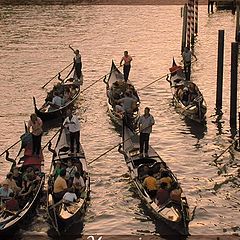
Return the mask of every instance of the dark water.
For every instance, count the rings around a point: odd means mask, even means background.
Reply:
[[[119,61],[126,48],[133,57],[133,64],[130,77],[137,89],[143,88],[148,83],[167,73],[173,56],[180,62],[181,25],[180,6],[76,6],[72,5],[30,6],[0,6],[0,110],[1,129],[0,148],[1,152],[17,140],[23,129],[23,123],[33,111],[32,97],[36,96],[38,105],[42,103],[46,93],[40,87],[60,70],[70,63],[73,57],[69,45],[79,48],[82,55],[84,72],[84,88],[110,71],[111,59]],[[177,176],[181,183],[189,202],[190,209],[194,214],[193,220],[190,224],[191,235],[205,235],[240,234],[239,216],[240,194],[239,189],[240,181],[238,171],[240,165],[238,152],[225,153],[215,164],[213,156],[226,148],[231,140],[231,135],[228,122],[229,116],[230,56],[230,42],[234,40],[234,18],[230,12],[219,12],[208,17],[206,6],[200,6],[199,33],[195,48],[198,61],[193,64],[193,81],[197,83],[205,97],[208,107],[206,128],[185,120],[177,114],[171,104],[171,92],[167,83],[164,79],[151,86],[140,91],[141,107],[149,106],[156,122],[151,138],[151,143]],[[122,235],[159,235],[159,227],[145,213],[132,187],[123,157],[115,150],[91,165],[91,202],[85,218],[83,230],[83,235],[107,235],[111,234]],[[77,113],[81,120],[81,138],[87,157],[90,161],[114,145],[121,141],[120,136],[106,114],[107,109],[104,84],[100,82],[83,94],[79,99]],[[224,84],[224,102],[222,122],[215,124],[215,107],[217,36],[217,29],[226,29]],[[36,236],[40,239],[46,239],[48,227],[45,216],[45,211],[41,210],[39,216],[22,233],[21,239],[31,239]],[[5,162],[1,165],[0,174],[2,179],[10,165]],[[45,172],[49,171],[50,155],[46,152],[45,163]],[[47,141],[57,130],[51,130],[44,136],[43,143]]]

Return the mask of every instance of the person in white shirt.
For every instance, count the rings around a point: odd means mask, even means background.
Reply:
[[[70,191],[65,193],[63,197],[63,201],[71,202],[75,202],[77,199],[76,193],[75,195],[73,188],[71,191],[70,189]]]
[[[75,189],[75,191],[78,197],[80,197],[82,192],[83,192],[85,188],[85,184],[83,178],[80,173],[81,172],[76,171],[78,172],[75,172],[75,175],[73,181],[73,185]]]
[[[66,169],[66,180],[70,180],[72,184],[72,182],[73,181],[76,171],[77,173],[77,167],[74,165],[73,164],[72,160],[68,160],[67,165],[68,167]]]
[[[60,97],[58,92],[56,91],[53,93],[53,97],[52,102],[48,102],[48,103],[50,106],[48,110],[48,111],[52,111],[59,108],[63,105],[63,98]]]
[[[64,127],[68,128],[68,129],[70,133],[70,148],[72,155],[74,152],[74,143],[76,143],[76,152],[79,153],[80,151],[80,123],[77,117],[78,116],[73,115],[70,109],[67,110],[67,115],[68,117],[64,120],[63,125]]]
[[[0,198],[4,199],[5,197],[6,199],[9,198],[11,193],[13,193],[13,191],[10,187],[9,189],[9,183],[7,181],[3,181],[5,182],[1,183],[2,187],[0,189]]]
[[[143,148],[145,151],[145,157],[148,157],[149,144],[149,140],[150,134],[152,131],[152,127],[155,123],[153,116],[150,113],[150,108],[148,107],[146,107],[144,111],[144,115],[142,115],[139,119],[138,125],[140,133],[140,156],[143,157]]]

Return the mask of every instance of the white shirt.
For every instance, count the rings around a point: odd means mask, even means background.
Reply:
[[[63,197],[63,200],[70,201],[68,202],[73,202],[77,200],[77,197],[75,193],[67,192],[66,192]]]
[[[71,166],[73,167],[67,167],[66,170],[66,179],[68,179],[74,177],[74,176],[77,171],[77,167],[75,166]]]
[[[13,190],[9,188],[7,190],[3,188],[5,187],[1,187],[0,190],[0,197],[9,197],[10,193],[13,193]]]
[[[74,114],[71,119],[71,121],[68,116],[64,121],[63,126],[67,127],[69,128],[69,132],[73,132],[71,133],[75,132],[80,131],[80,123],[78,119]]]
[[[139,124],[140,132],[142,133],[146,133],[150,134],[152,131],[152,124],[153,126],[155,122],[153,116],[151,114],[147,117],[144,116],[146,115],[142,115],[139,119]]]
[[[58,106],[62,106],[62,103],[63,99],[62,98],[58,96],[54,96],[52,100],[52,104],[54,104]]]

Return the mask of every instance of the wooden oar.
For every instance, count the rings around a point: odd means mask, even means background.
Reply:
[[[54,79],[58,76],[58,74],[62,72],[66,69],[71,65],[74,63],[72,62],[69,64],[58,73],[53,77],[46,83],[41,87],[44,88],[46,86]]]
[[[51,141],[55,138],[57,134],[61,131],[62,127],[59,129],[58,130],[51,138],[44,146],[44,148],[43,146],[41,150],[43,150],[47,147],[50,142],[51,144]]]

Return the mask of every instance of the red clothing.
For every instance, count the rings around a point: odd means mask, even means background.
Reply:
[[[158,205],[161,205],[168,201],[168,200],[170,196],[169,197],[169,192],[167,190],[163,189],[159,189],[157,192],[156,198],[158,202]]]

